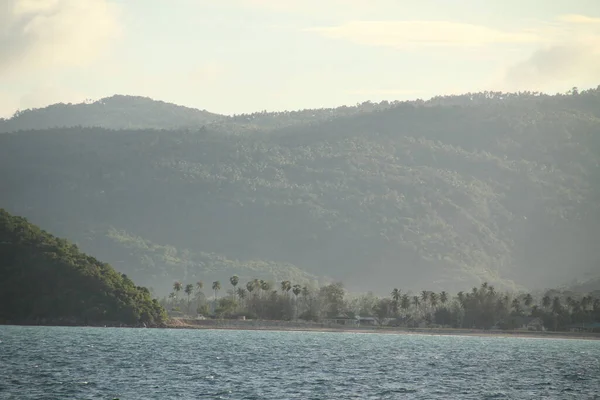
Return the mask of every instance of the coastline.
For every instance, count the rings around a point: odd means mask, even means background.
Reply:
[[[118,324],[82,324],[59,322],[36,323],[32,322],[12,322],[2,321],[0,325],[27,326],[84,327],[96,328],[163,329],[217,330],[293,332],[351,333],[360,334],[422,335],[435,336],[467,336],[478,337],[511,338],[558,339],[577,340],[600,340],[600,333],[586,332],[548,332],[517,330],[508,331],[452,328],[413,328],[391,327],[346,327],[339,325],[328,325],[320,323],[301,323],[290,321],[277,321],[255,320],[238,321],[220,320],[198,320],[178,318],[173,318],[158,326],[146,326]]]
[[[385,327],[358,327],[358,328],[320,324],[300,324],[292,322],[280,321],[237,321],[215,320],[195,320],[177,318],[169,320],[166,324],[166,329],[193,329],[226,330],[270,331],[287,332],[317,332],[373,334],[419,335],[440,336],[465,336],[509,338],[569,339],[582,340],[600,340],[600,333],[584,332],[548,332],[517,330],[508,331],[494,330],[443,328],[407,328]]]

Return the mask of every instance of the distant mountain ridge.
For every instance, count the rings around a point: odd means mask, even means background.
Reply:
[[[77,242],[86,251],[111,262],[134,279],[164,292],[177,279],[225,280],[233,273],[280,279],[290,273],[300,279],[331,279],[344,281],[351,290],[390,291],[390,285],[411,289],[463,290],[487,280],[499,288],[540,288],[557,286],[600,265],[600,250],[597,246],[600,225],[600,89],[553,96],[530,93],[511,94],[486,92],[435,98],[428,101],[365,103],[352,107],[226,117],[198,127],[159,131],[155,129],[53,128],[0,135],[0,205]]]
[[[0,120],[0,133],[22,130],[32,130],[54,128],[83,126],[92,127],[101,127],[109,129],[173,129],[193,127],[197,128],[210,123],[224,119],[224,117],[210,112],[154,100],[147,97],[135,96],[114,95],[91,103],[67,104],[61,103],[42,108],[19,111],[10,119]]]

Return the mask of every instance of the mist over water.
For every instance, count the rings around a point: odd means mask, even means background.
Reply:
[[[13,399],[61,398],[182,399],[481,399],[596,399],[600,386],[600,341],[576,340],[339,333],[246,331],[33,327],[0,326],[0,398]]]

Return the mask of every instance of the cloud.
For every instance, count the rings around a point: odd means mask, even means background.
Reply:
[[[600,80],[600,18],[589,17],[582,15],[562,15],[557,18],[554,26],[545,32],[546,42],[543,46],[535,50],[526,58],[509,66],[505,71],[503,78],[503,85],[511,90],[521,89],[545,91],[552,90],[562,90],[573,86],[596,85]]]
[[[570,14],[558,16],[557,20],[563,22],[575,24],[600,24],[600,18],[585,16],[586,15]]]
[[[431,46],[479,46],[492,43],[534,43],[540,41],[540,37],[536,33],[528,31],[506,32],[479,25],[444,21],[352,21],[341,25],[330,27],[309,28],[305,31],[313,32],[331,38],[348,40],[358,44],[374,46],[382,46],[396,48]]]
[[[74,66],[83,65],[93,60],[99,53],[119,32],[119,26],[117,22],[118,9],[106,0],[2,0],[3,4],[0,8],[0,73],[4,74],[25,71],[33,71],[52,66]]]
[[[527,59],[509,67],[505,74],[505,84],[511,89],[547,90],[547,88],[568,87],[589,83],[600,82],[600,43],[582,43],[576,42],[549,46],[536,51]]]

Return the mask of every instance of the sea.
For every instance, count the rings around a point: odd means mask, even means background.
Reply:
[[[338,399],[600,399],[600,340],[548,339],[504,337],[442,336],[363,333],[156,329],[0,326],[0,399]]]

